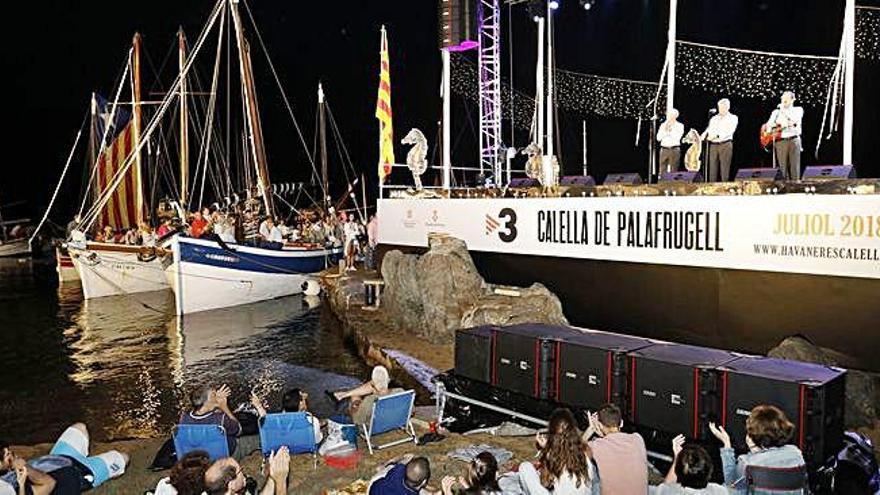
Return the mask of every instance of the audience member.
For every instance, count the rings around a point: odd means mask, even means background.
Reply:
[[[222,425],[225,430],[230,454],[235,452],[237,442],[236,440],[241,431],[241,425],[228,406],[228,399],[231,393],[228,386],[224,385],[215,390],[204,386],[196,388],[190,395],[191,411],[181,414],[180,424],[199,424]]]
[[[602,494],[625,495],[636,494],[643,495],[647,489],[647,454],[643,438],[638,433],[624,433],[620,430],[623,426],[622,413],[615,404],[605,404],[595,413],[589,415],[589,426],[584,435],[584,440],[588,442],[602,479]],[[595,435],[595,439],[589,440]]]
[[[727,489],[720,485],[709,482],[713,473],[713,463],[711,458],[703,447],[695,444],[685,445],[685,439],[683,435],[679,435],[673,440],[672,444],[674,459],[664,483],[656,487],[652,486],[649,491],[649,495],[728,495]]]
[[[583,495],[599,493],[599,483],[592,468],[590,446],[583,440],[572,413],[567,409],[558,409],[551,415],[547,431],[536,434],[536,443],[540,451],[537,467],[530,462],[523,462],[519,468],[520,484],[523,492],[527,495],[544,495],[548,494]]]
[[[0,440],[0,453],[2,457],[0,461],[0,495],[15,495],[21,493],[31,493],[35,495],[49,495],[55,488],[55,481],[50,475],[28,465],[25,460],[15,455],[9,445]]]
[[[371,418],[373,405],[378,397],[384,396],[404,391],[399,388],[389,388],[390,379],[388,371],[384,366],[377,366],[372,369],[371,380],[351,390],[340,392],[326,392],[335,403],[348,399],[350,400],[349,409],[349,414],[354,424],[368,424]]]
[[[153,495],[201,495],[205,490],[205,476],[208,469],[211,465],[210,458],[207,452],[201,451],[194,451],[187,454],[173,466],[169,476],[160,480]]]
[[[453,495],[454,492],[458,495],[499,495],[503,492],[499,486],[497,477],[498,467],[497,461],[493,455],[489,452],[480,452],[469,465],[465,476],[456,478],[452,476],[448,476],[444,477],[441,484],[442,488],[442,495]],[[456,492],[452,490],[456,484],[462,488]]]
[[[368,491],[368,495],[402,495],[422,493],[430,480],[431,474],[429,461],[424,457],[414,457],[409,455],[396,462],[390,462],[372,479]]]
[[[802,453],[798,447],[789,443],[795,430],[794,426],[779,408],[769,405],[759,405],[752,409],[746,421],[746,443],[750,451],[736,458],[730,437],[723,427],[710,422],[710,429],[714,436],[722,442],[721,455],[724,480],[725,484],[734,494],[746,494],[745,472],[746,466],[757,466],[783,468],[800,466],[805,464]],[[774,492],[797,494],[804,493],[800,490],[793,492]]]
[[[234,458],[226,458],[215,461],[205,472],[205,486],[207,495],[233,495],[245,493],[249,484],[239,463]],[[271,453],[266,466],[266,483],[263,488],[258,495],[286,495],[288,487],[288,477],[290,465],[290,456],[287,447],[281,447],[278,452]]]
[[[308,398],[308,393],[298,388],[294,388],[284,392],[281,401],[281,412],[304,412],[312,425],[314,429],[315,443],[320,443],[323,438],[320,421],[309,411]],[[252,394],[251,399],[251,403],[256,410],[260,418],[267,416],[267,411],[262,401],[256,394]]]
[[[97,487],[109,480],[123,475],[129,462],[129,456],[122,452],[112,450],[96,455],[89,456],[90,444],[90,436],[85,424],[75,423],[64,431],[53,446],[48,455],[31,460],[27,466],[23,460],[16,458],[7,446],[3,445],[3,469],[14,469],[16,473],[16,480],[12,487],[19,488],[18,478],[22,478],[29,487],[36,493],[79,493],[80,488],[89,489]],[[51,483],[55,485],[44,492],[42,490]],[[11,484],[9,478],[3,477],[2,481]]]

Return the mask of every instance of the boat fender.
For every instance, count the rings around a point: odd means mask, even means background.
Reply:
[[[316,296],[320,293],[321,289],[320,285],[316,280],[312,279],[308,279],[303,282],[301,286],[303,293],[307,296]]]

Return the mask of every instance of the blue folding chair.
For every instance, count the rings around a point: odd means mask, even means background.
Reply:
[[[275,452],[282,446],[286,446],[291,454],[312,453],[316,468],[318,445],[315,441],[314,422],[319,421],[315,417],[305,412],[295,412],[293,413],[278,413],[268,414],[259,421],[259,429],[261,450],[264,457],[268,457],[270,453]]]
[[[363,432],[370,454],[373,454],[374,449],[381,449],[412,441],[416,445],[417,439],[411,420],[415,396],[415,391],[409,390],[377,398],[373,405],[372,415],[368,424],[362,424]],[[395,430],[400,430],[407,434],[406,438],[384,444],[373,446],[372,437]]]
[[[803,465],[792,467],[771,467],[751,465],[747,465],[745,469],[746,489],[746,494],[763,493],[805,493],[808,486],[808,478],[807,467]]]
[[[176,455],[179,460],[188,453],[197,450],[202,450],[208,453],[212,461],[230,456],[229,447],[225,430],[222,425],[199,425],[181,424],[174,427],[172,431]]]

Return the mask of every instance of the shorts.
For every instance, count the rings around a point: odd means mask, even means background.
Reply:
[[[113,450],[94,456],[89,456],[89,439],[83,432],[70,426],[60,436],[50,451],[50,455],[67,456],[86,466],[92,472],[93,478],[91,482],[93,487],[97,487],[112,478],[116,478],[124,474],[126,466],[124,457],[120,452]]]

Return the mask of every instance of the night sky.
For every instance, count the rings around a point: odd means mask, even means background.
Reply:
[[[129,2],[101,0],[75,1],[18,2],[15,15],[7,15],[2,36],[5,129],[0,204],[27,200],[30,215],[38,215],[47,202],[93,92],[110,95],[135,30],[143,34],[146,53],[143,72],[144,90],[167,88],[176,68],[176,31],[181,25],[193,42],[212,8],[213,0]],[[316,85],[321,80],[355,166],[372,178],[377,160],[377,122],[373,116],[377,86],[379,26],[384,23],[389,29],[395,135],[397,141],[412,127],[421,128],[434,146],[440,109],[436,2],[432,0],[324,1],[320,2],[251,0],[251,7],[310,147],[315,125]],[[679,38],[738,47],[824,55],[837,54],[843,15],[843,0],[680,0]],[[589,14],[579,9],[576,0],[564,0],[557,24],[557,66],[562,69],[646,80],[658,79],[665,47],[667,2],[656,0],[600,0]],[[254,61],[273,181],[307,180],[311,172],[261,54],[255,49]],[[600,178],[612,171],[644,171],[646,147],[633,147],[635,121],[589,118],[592,171]],[[880,152],[874,138],[880,131],[878,81],[880,62],[859,61],[857,68],[857,99],[855,157],[860,177],[880,176]],[[757,130],[777,102],[731,99],[740,120],[733,167],[756,165],[762,157],[757,144]],[[516,89],[534,93],[534,26],[523,5],[513,9]],[[455,164],[476,163],[476,106],[467,108],[460,98],[455,104]],[[580,172],[580,116],[561,115],[564,167],[568,175]],[[720,96],[679,89],[678,104],[684,120],[702,130],[705,112]],[[83,173],[81,152],[53,219],[63,225],[78,203]],[[814,149],[820,111],[807,111],[804,148]],[[840,163],[839,140],[825,144],[820,163]],[[345,186],[339,163],[330,163],[337,191]],[[211,61],[199,68],[202,80],[209,80]],[[525,146],[526,135],[518,133],[516,146]],[[406,150],[398,145],[397,160],[403,162]],[[879,5],[879,0],[860,0],[860,5]],[[803,155],[805,165],[814,162],[811,152]],[[504,73],[508,71],[505,46]]]

